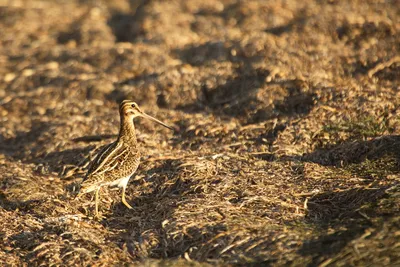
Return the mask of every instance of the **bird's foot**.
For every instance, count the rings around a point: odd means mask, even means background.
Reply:
[[[99,213],[94,215],[94,220],[99,221],[101,221],[106,218],[106,217]]]
[[[122,203],[129,209],[133,209],[133,207],[124,199],[122,199]]]

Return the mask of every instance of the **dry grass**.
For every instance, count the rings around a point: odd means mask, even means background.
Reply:
[[[400,26],[397,20],[400,9],[396,1],[301,1],[194,1],[16,1],[4,3],[0,0],[0,237],[0,262],[11,265],[104,265],[128,263],[150,266],[264,265],[327,266],[399,265],[400,173],[399,74]],[[100,221],[92,220],[93,204],[90,195],[76,201],[73,197],[74,185],[80,181],[89,161],[100,147],[112,141],[118,130],[117,103],[123,99],[134,99],[145,111],[178,128],[172,133],[147,121],[137,121],[138,137],[144,156],[136,176],[131,179],[126,196],[135,209],[129,211],[121,204],[119,191],[103,190],[101,210],[105,218]]]

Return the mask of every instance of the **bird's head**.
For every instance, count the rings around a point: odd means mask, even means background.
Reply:
[[[132,120],[136,118],[137,117],[141,117],[146,118],[163,126],[169,129],[173,130],[173,128],[169,126],[157,119],[143,112],[136,103],[130,100],[123,100],[120,105],[119,111],[122,118],[123,117],[129,119],[127,120]]]

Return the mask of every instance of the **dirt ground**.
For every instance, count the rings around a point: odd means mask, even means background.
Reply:
[[[266,266],[400,266],[400,43],[400,4],[399,0],[373,1],[309,0],[305,1],[175,0],[98,0],[26,0],[0,1],[0,262],[9,266],[80,265],[107,266],[126,263],[151,266],[261,265]],[[102,221],[93,219],[94,202],[91,195],[74,200],[74,190],[82,179],[89,162],[100,148],[116,139],[119,124],[118,103],[125,98],[136,101],[143,110],[176,128],[174,132],[139,118],[135,123],[143,156],[140,167],[128,185],[127,198],[134,208],[129,211],[121,202],[121,191],[103,190],[101,196]]]

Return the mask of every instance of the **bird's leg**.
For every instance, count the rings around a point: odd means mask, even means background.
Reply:
[[[100,186],[96,189],[95,198],[95,216],[98,217],[99,217],[98,206],[99,196],[99,192],[101,188]]]
[[[130,209],[132,209],[132,206],[128,204],[128,203],[125,198],[125,194],[126,186],[127,185],[123,186],[122,191],[122,202],[124,205]]]

